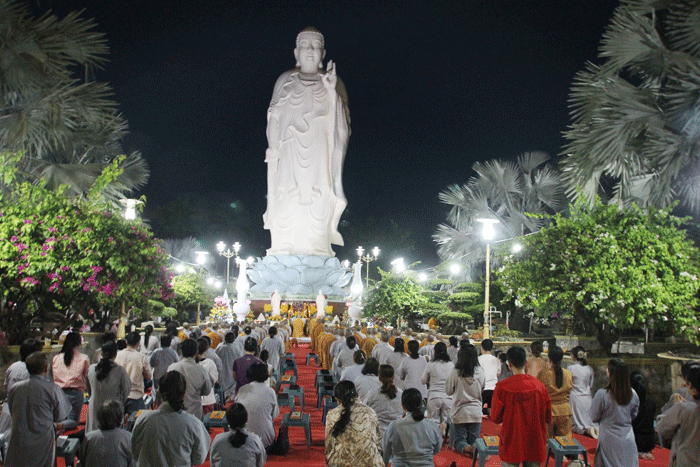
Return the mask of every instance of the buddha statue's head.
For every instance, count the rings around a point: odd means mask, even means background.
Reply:
[[[324,38],[320,31],[312,27],[307,27],[297,35],[296,46],[294,50],[294,54],[296,61],[296,66],[300,68],[303,73],[317,73],[319,68],[322,68],[322,61],[325,55],[324,42]]]

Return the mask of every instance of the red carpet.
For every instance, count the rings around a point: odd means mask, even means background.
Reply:
[[[312,445],[307,447],[303,427],[289,427],[290,450],[286,456],[268,456],[266,466],[290,467],[288,466],[319,467],[325,466],[324,449],[325,429],[321,422],[322,410],[316,410],[316,393],[314,385],[315,378],[318,368],[313,359],[307,367],[305,362],[308,351],[308,344],[300,344],[299,348],[291,350],[295,353],[298,370],[298,384],[304,388],[305,396],[305,412],[311,416]],[[444,447],[434,459],[436,467],[447,467],[455,460],[458,467],[472,466],[472,459],[468,458],[449,449],[446,442]],[[653,452],[654,460],[640,460],[640,467],[668,467],[670,450],[656,446]],[[587,449],[589,462],[592,467],[597,441],[587,437],[575,435],[576,439]],[[499,434],[500,427],[489,420],[484,420],[481,431],[482,436]],[[492,457],[487,460],[486,466],[493,467],[502,465],[497,455]],[[280,415],[275,421],[275,429],[277,433],[284,413],[289,413],[289,408],[283,407]],[[211,434],[213,438],[216,434],[221,433],[222,429],[213,429]],[[79,427],[84,429],[84,422],[87,410],[87,404],[83,411],[83,425]],[[59,459],[58,466],[64,467],[63,459]],[[210,467],[208,459],[204,466]],[[553,458],[549,465],[554,466]]]

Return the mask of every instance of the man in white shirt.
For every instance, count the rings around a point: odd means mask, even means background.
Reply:
[[[152,371],[147,356],[139,352],[139,349],[141,340],[138,332],[132,332],[126,335],[127,348],[118,352],[115,363],[123,367],[129,376],[132,382],[131,391],[124,406],[125,410],[125,414],[129,415],[146,407],[143,399],[145,384],[145,380],[152,378]]]
[[[479,364],[485,372],[485,385],[482,394],[482,399],[484,406],[483,412],[485,416],[490,414],[492,396],[501,371],[501,363],[499,359],[491,354],[493,347],[493,341],[490,339],[484,339],[481,343],[482,355],[478,356]]]

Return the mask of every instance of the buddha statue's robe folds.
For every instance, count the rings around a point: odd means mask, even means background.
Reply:
[[[350,123],[347,94],[339,77],[332,87],[323,78],[328,71],[320,69],[314,73],[303,73],[299,67],[282,74],[276,82],[268,113],[266,162],[268,166],[268,186],[267,209],[263,216],[264,226],[271,234],[271,248],[267,250],[267,255],[298,255],[335,256],[330,244],[343,245],[343,240],[338,228],[341,215],[347,204],[342,185],[342,169],[350,133]]]

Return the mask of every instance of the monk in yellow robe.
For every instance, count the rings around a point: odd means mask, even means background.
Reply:
[[[294,320],[293,325],[293,332],[292,337],[304,337],[304,327],[305,323],[303,318],[298,318]]]
[[[326,320],[321,319],[317,319],[312,330],[310,327],[310,331],[311,343],[309,349],[317,353],[320,349],[318,346],[318,337],[320,333],[324,331],[324,321]]]
[[[322,360],[324,363],[323,368],[329,370],[332,368],[332,364],[333,358],[330,354],[330,347],[336,339],[334,334],[330,332],[326,332],[320,342],[320,351],[322,356]]]

